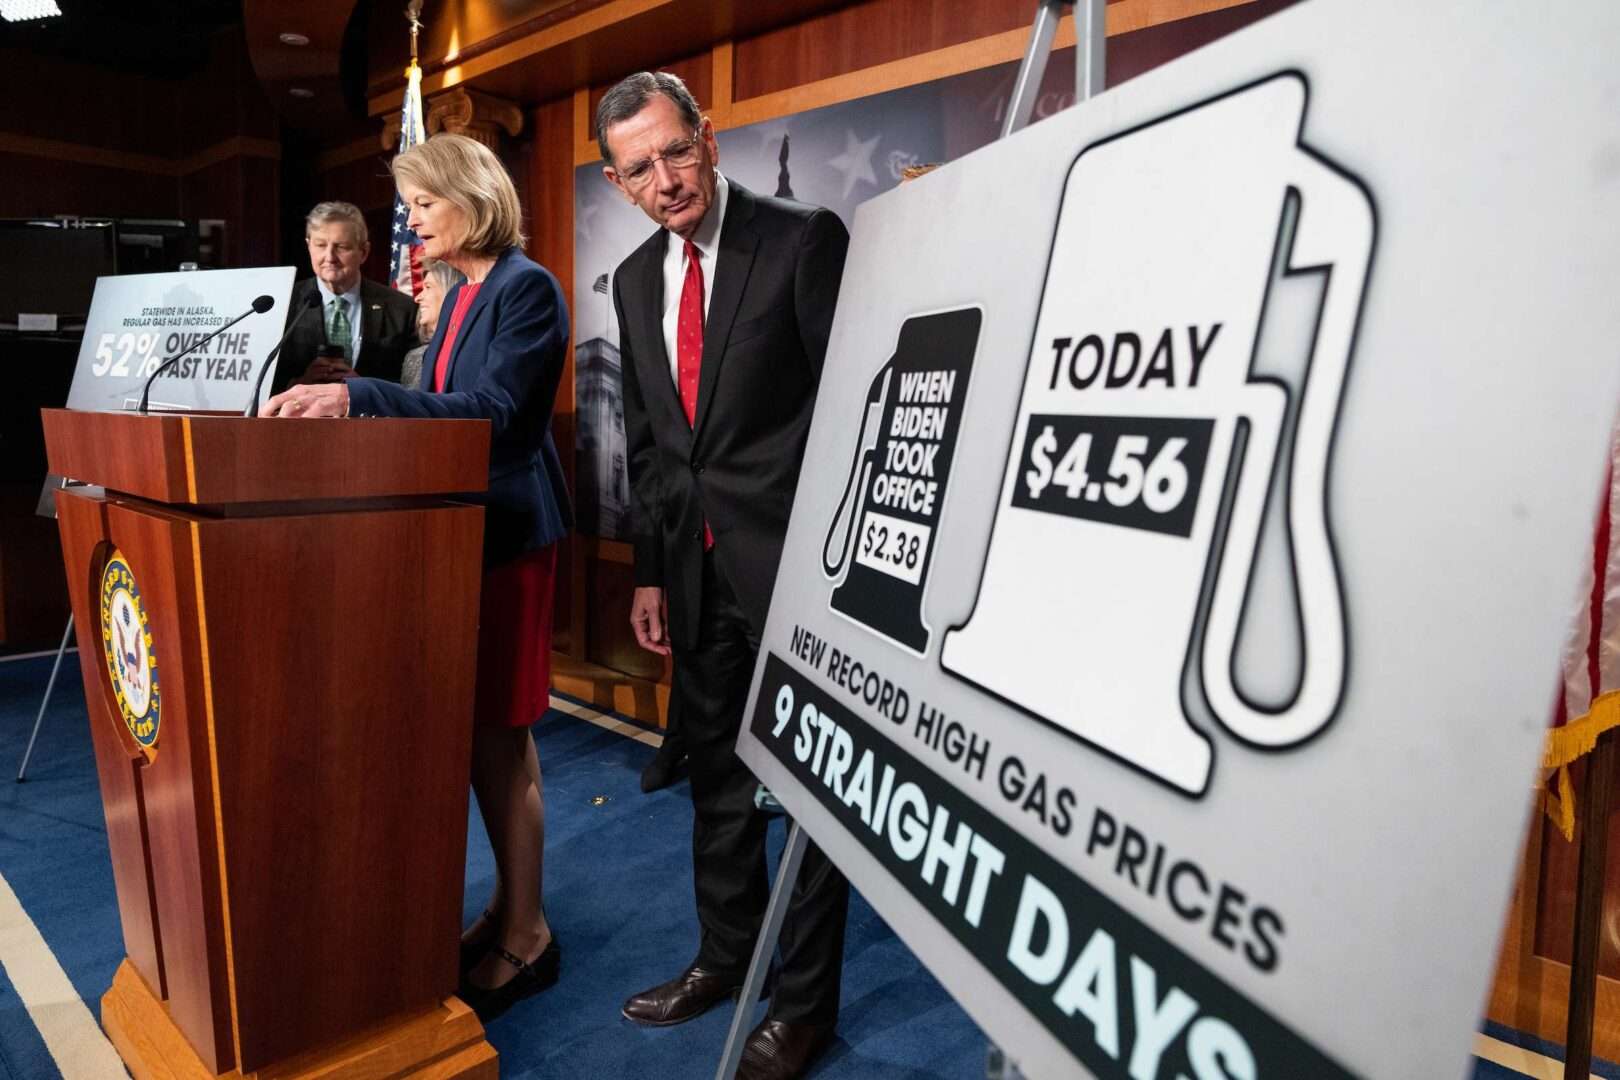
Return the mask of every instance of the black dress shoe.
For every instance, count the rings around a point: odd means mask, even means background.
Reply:
[[[694,963],[674,979],[630,997],[622,1008],[623,1016],[635,1022],[650,1026],[667,1026],[682,1023],[700,1015],[719,1002],[737,993],[742,985],[744,976],[707,970]]]
[[[736,1076],[738,1080],[798,1080],[833,1041],[835,1028],[831,1025],[801,1024],[766,1018],[750,1035],[744,1047]]]
[[[498,945],[491,944],[488,948],[516,969],[514,976],[504,984],[491,988],[483,988],[470,983],[464,976],[458,989],[458,995],[474,1010],[480,1021],[486,1023],[502,1014],[518,1001],[547,989],[558,981],[560,974],[560,947],[554,938],[534,961],[526,962]]]
[[[683,746],[677,741],[666,741],[665,745],[641,773],[640,780],[641,790],[646,794],[670,786],[685,775],[687,759]]]

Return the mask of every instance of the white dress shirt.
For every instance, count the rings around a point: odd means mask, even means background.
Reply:
[[[664,307],[662,327],[672,381],[679,387],[676,345],[680,303],[686,274],[685,240],[674,232],[669,232],[667,250],[663,266],[664,288]],[[718,246],[728,198],[728,182],[716,169],[716,190],[714,202],[691,238],[698,251],[703,280],[703,311],[706,324],[718,252]]]

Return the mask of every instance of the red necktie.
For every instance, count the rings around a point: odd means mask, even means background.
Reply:
[[[686,240],[684,251],[687,263],[678,315],[677,332],[677,380],[679,394],[685,415],[690,425],[695,425],[695,420],[703,345],[704,285],[698,250],[692,241]],[[705,520],[704,529],[704,550],[712,549],[714,543],[712,534]]]

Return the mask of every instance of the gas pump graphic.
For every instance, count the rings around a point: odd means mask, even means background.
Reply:
[[[894,354],[872,378],[848,480],[826,537],[822,570],[830,580],[844,579],[832,590],[831,609],[916,654],[925,655],[931,634],[921,610],[982,320],[981,309],[970,307],[909,317],[902,324]]]
[[[1225,729],[1251,745],[1281,749],[1320,732],[1336,713],[1346,678],[1346,638],[1339,577],[1327,524],[1326,489],[1330,453],[1376,235],[1372,202],[1362,185],[1303,144],[1307,88],[1302,76],[1287,72],[1083,149],[1068,176],[996,514],[974,606],[963,625],[946,630],[941,656],[943,669],[1190,795],[1203,795],[1214,764],[1214,742],[1191,722],[1181,699],[1184,669],[1197,671],[1211,713]],[[1255,705],[1237,687],[1234,658],[1265,508],[1276,499],[1283,511],[1299,611],[1301,674],[1292,700],[1278,708]],[[1300,385],[1255,376],[1250,369],[1273,280],[1298,273],[1319,275],[1321,300]]]

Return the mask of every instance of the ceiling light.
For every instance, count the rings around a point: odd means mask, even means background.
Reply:
[[[55,0],[0,0],[0,17],[11,22],[17,22],[49,18],[62,15],[62,11]]]
[[[301,99],[309,99],[315,97],[315,92],[310,89],[302,87],[294,87],[287,90],[290,96]]]
[[[310,43],[310,39],[305,35],[294,32],[284,32],[279,35],[279,41],[285,45],[299,47],[306,46]]]

